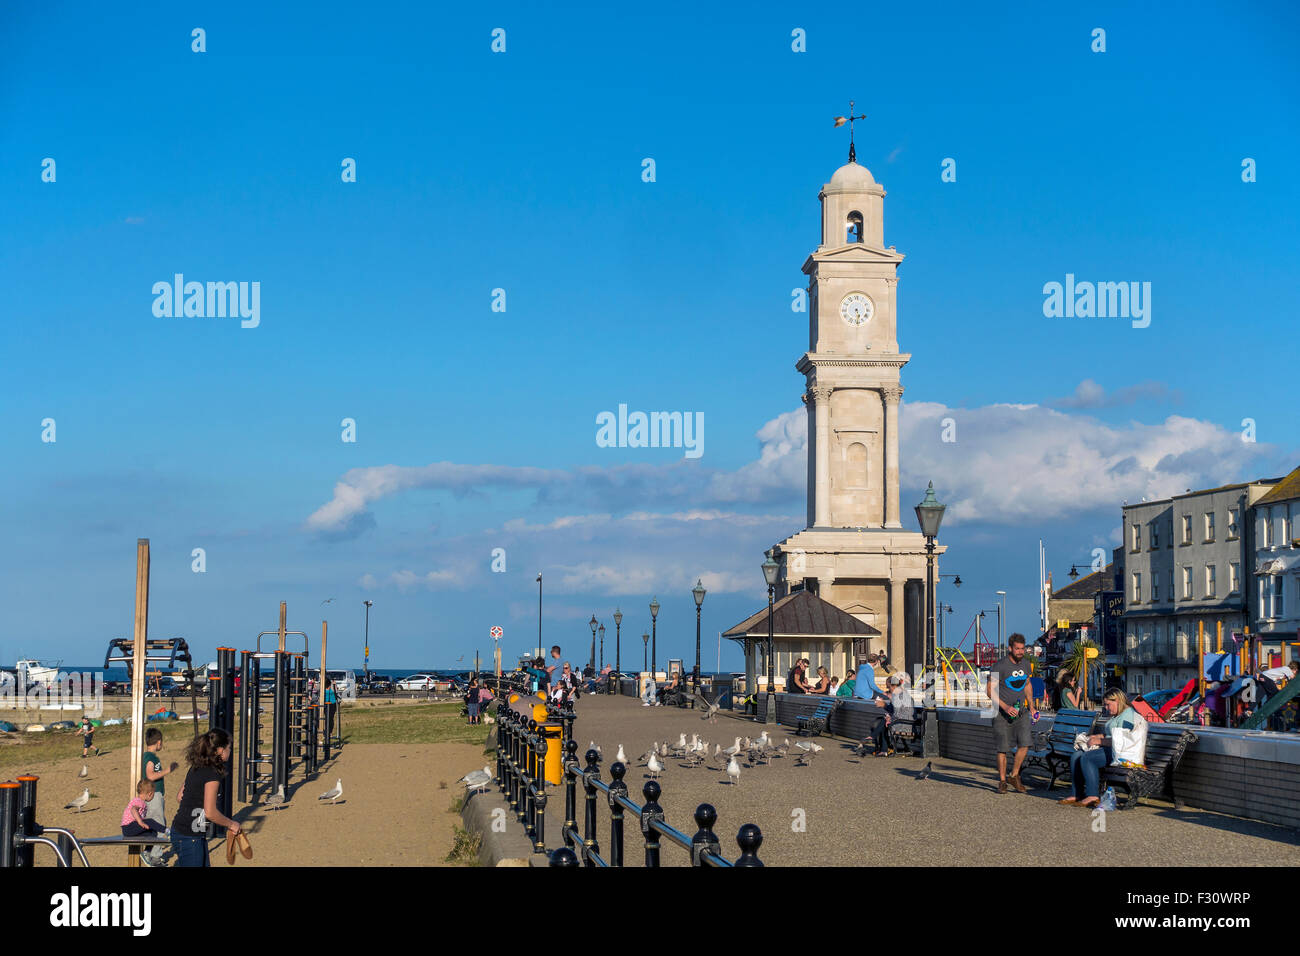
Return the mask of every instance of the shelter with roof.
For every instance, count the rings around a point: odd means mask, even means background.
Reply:
[[[868,653],[870,639],[881,636],[879,630],[807,590],[798,590],[783,597],[774,603],[772,611],[774,685],[777,691],[785,690],[785,677],[797,659],[806,657],[811,663],[811,674],[819,665],[826,667],[829,674],[844,680],[848,669],[857,667],[857,661]],[[746,664],[746,688],[765,690],[766,680],[768,625],[768,610],[765,605],[761,610],[723,633],[723,637],[738,642],[742,647]]]

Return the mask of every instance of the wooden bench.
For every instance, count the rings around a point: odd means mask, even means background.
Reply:
[[[1039,766],[1051,773],[1048,791],[1052,788],[1057,780],[1063,777],[1074,752],[1074,741],[1079,733],[1091,734],[1098,715],[1091,711],[1066,709],[1056,714],[1051,730],[1035,734],[1035,745],[1029,750],[1024,767]],[[1000,714],[995,716],[994,720],[1003,719]]]
[[[814,711],[810,714],[804,714],[796,717],[796,735],[821,735],[826,729],[828,721],[837,699],[824,696],[818,703]]]
[[[1156,794],[1169,796],[1177,810],[1184,806],[1174,790],[1174,774],[1188,747],[1199,738],[1191,729],[1184,729],[1177,735],[1151,732],[1154,727],[1164,725],[1150,725],[1148,729],[1144,768],[1131,768],[1111,765],[1103,768],[1101,778],[1103,786],[1107,784],[1124,788],[1129,793],[1121,809],[1127,809],[1138,804],[1144,797]]]

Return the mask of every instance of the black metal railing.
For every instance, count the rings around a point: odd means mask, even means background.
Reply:
[[[545,853],[545,811],[547,802],[545,770],[548,741],[547,725],[539,725],[536,720],[515,709],[502,699],[497,706],[497,768],[496,779],[512,811],[525,830],[537,853]],[[552,737],[557,745],[561,742],[557,734]]]
[[[566,739],[564,761],[565,821],[561,831],[564,844],[550,855],[550,867],[624,867],[625,817],[630,813],[639,822],[644,842],[644,862],[647,867],[660,867],[662,844],[674,845],[689,853],[691,865],[698,867],[754,867],[763,865],[757,855],[763,839],[760,829],[754,824],[743,825],[735,838],[741,853],[733,863],[722,856],[720,843],[713,831],[718,813],[711,804],[701,803],[693,814],[698,831],[691,837],[668,824],[659,801],[662,791],[658,781],[650,780],[644,786],[642,792],[646,802],[641,806],[629,799],[627,786],[623,779],[627,769],[623,763],[615,762],[610,769],[612,779],[608,784],[600,779],[599,756],[593,748],[584,754],[586,769],[579,769],[576,740]],[[609,841],[607,854],[601,854],[597,833],[597,793],[604,794],[610,810]],[[584,792],[583,830],[579,833],[577,821],[577,790],[579,778]]]

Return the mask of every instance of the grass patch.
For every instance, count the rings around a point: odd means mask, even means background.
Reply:
[[[461,703],[457,702],[359,709],[347,708],[342,715],[345,743],[461,743],[482,745],[487,738],[486,725],[471,725],[460,715]]]
[[[482,841],[481,833],[472,833],[459,826],[455,826],[453,847],[446,857],[445,862],[453,865],[474,866],[481,865],[478,856]]]
[[[451,804],[448,809],[448,812],[458,814],[463,810],[465,798],[462,796],[456,798]]]
[[[32,765],[63,759],[81,759],[82,737],[78,731],[50,731],[45,733],[19,733],[0,735],[0,769],[8,776],[24,772]],[[124,725],[95,728],[94,742],[104,756],[113,751],[129,750],[131,738],[131,727]],[[189,720],[182,722],[173,721],[155,722],[148,725],[162,730],[165,740],[170,746],[167,753],[172,754],[181,752],[193,737],[193,726]],[[84,760],[93,768],[95,758],[93,752]],[[207,731],[207,720],[199,720],[200,731]]]

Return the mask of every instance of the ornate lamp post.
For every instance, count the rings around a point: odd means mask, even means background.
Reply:
[[[590,659],[590,665],[594,671],[596,658],[596,635],[598,627],[598,623],[593,613],[593,616],[589,623],[592,635],[592,641]]]
[[[650,662],[651,668],[651,678],[654,679],[654,675],[657,671],[657,633],[656,629],[657,615],[661,606],[655,597],[649,605],[652,617],[651,658]]]
[[[926,627],[926,675],[923,684],[928,687],[925,696],[925,708],[926,714],[923,751],[924,757],[931,758],[939,755],[937,719],[934,690],[935,614],[935,542],[946,507],[938,502],[935,496],[932,482],[930,482],[924,500],[914,508],[920,528],[926,539],[927,562]]]
[[[598,629],[599,639],[599,665],[603,670],[603,646],[606,627],[601,623]]]
[[[695,663],[692,682],[692,690],[698,695],[700,684],[701,625],[701,607],[706,591],[702,584],[702,579],[697,579],[697,584],[692,590],[697,610],[697,626]],[[692,700],[692,710],[696,703]]]
[[[767,550],[765,560],[761,566],[768,591],[768,626],[765,711],[765,724],[775,725],[776,721],[776,707],[774,691],[773,657],[774,653],[773,642],[773,622],[774,590],[778,579],[779,567],[773,556],[773,550]]]
[[[616,608],[613,616],[616,623],[616,649],[615,680],[620,681],[619,686],[621,690],[621,623],[623,616],[620,609]]]

